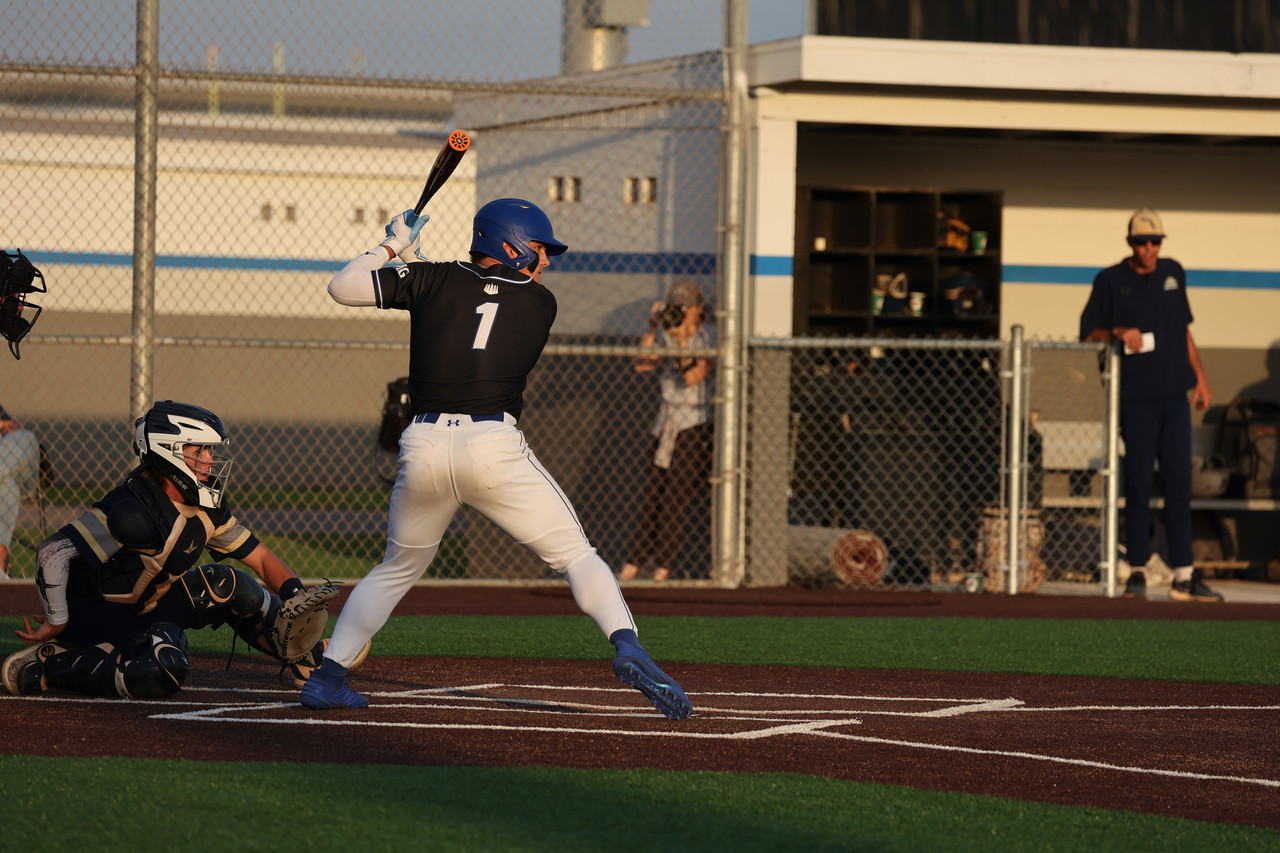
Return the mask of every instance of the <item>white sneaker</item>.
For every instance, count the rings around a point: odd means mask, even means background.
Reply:
[[[1123,557],[1118,557],[1116,563],[1116,574],[1118,583],[1126,583],[1132,572],[1132,568],[1128,561]]]
[[[1153,552],[1145,568],[1145,574],[1150,585],[1162,585],[1171,584],[1174,579],[1174,572],[1163,559],[1160,554]]]

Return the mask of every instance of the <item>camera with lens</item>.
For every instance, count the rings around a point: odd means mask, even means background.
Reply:
[[[664,329],[671,329],[680,326],[684,321],[687,311],[686,307],[678,303],[670,303],[663,310],[661,316],[661,324]]]

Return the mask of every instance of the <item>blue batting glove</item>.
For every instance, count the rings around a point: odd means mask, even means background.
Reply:
[[[404,221],[410,228],[410,245],[416,242],[423,227],[429,220],[429,214],[423,213],[419,214],[415,214],[411,211],[406,211]]]
[[[381,245],[388,247],[392,250],[393,255],[399,255],[417,242],[418,236],[422,228],[429,219],[428,214],[414,215],[411,209],[395,216],[385,228],[386,237]]]

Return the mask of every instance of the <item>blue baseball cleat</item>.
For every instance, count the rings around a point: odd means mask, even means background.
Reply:
[[[633,632],[625,629],[615,632],[610,638],[618,651],[613,663],[615,673],[620,680],[638,690],[662,713],[670,719],[681,720],[688,718],[692,712],[692,704],[679,684],[665,674],[638,643]]]
[[[310,675],[301,692],[301,704],[306,708],[314,710],[322,710],[346,708],[353,709],[363,709],[368,707],[369,703],[368,699],[351,688],[345,680],[345,673],[332,677],[324,673],[321,668],[317,668]]]

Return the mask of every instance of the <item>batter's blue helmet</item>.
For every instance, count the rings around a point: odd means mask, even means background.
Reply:
[[[532,202],[516,198],[505,198],[492,201],[481,207],[474,217],[472,251],[484,254],[514,269],[523,269],[536,261],[538,255],[529,245],[529,241],[537,241],[545,245],[547,255],[554,256],[564,253],[569,246],[554,239],[552,224],[544,212]],[[504,241],[519,253],[511,259],[503,248]]]

